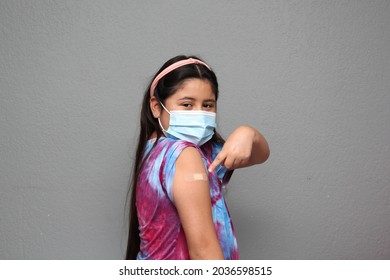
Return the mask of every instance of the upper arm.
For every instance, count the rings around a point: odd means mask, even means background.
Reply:
[[[176,166],[173,183],[173,200],[178,212],[183,229],[185,233],[188,247],[191,258],[223,259],[223,255],[217,237],[212,218],[210,188],[205,166],[197,149],[193,147],[189,147],[184,149],[176,161]]]

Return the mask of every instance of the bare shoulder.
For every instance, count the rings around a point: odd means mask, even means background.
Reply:
[[[194,147],[189,146],[183,150],[177,159],[176,164],[176,169],[179,170],[188,169],[189,171],[194,169],[201,169],[205,171],[205,168],[200,152]]]
[[[200,152],[194,147],[186,147],[181,153],[177,159],[173,185],[173,193],[174,203],[176,204],[181,200],[193,199],[197,196],[200,200],[209,197],[209,185],[208,178],[205,165],[204,164]]]

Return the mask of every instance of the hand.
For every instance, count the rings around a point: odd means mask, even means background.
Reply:
[[[220,164],[221,164],[230,170],[248,166],[265,161],[268,157],[269,153],[267,142],[265,140],[258,131],[251,127],[247,126],[240,126],[229,136],[224,145],[222,149],[216,157],[209,167],[209,172],[211,172]],[[264,154],[260,160],[259,153]]]

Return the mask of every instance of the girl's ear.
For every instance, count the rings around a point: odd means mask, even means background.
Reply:
[[[162,107],[161,109],[161,107],[160,103],[157,99],[157,98],[153,96],[150,100],[150,108],[154,117],[155,118],[161,117],[160,116]]]

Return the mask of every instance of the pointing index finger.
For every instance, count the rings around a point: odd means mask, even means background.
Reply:
[[[209,167],[208,170],[210,173],[214,171],[216,167],[224,161],[226,157],[225,156],[222,152],[222,150],[216,157]]]

